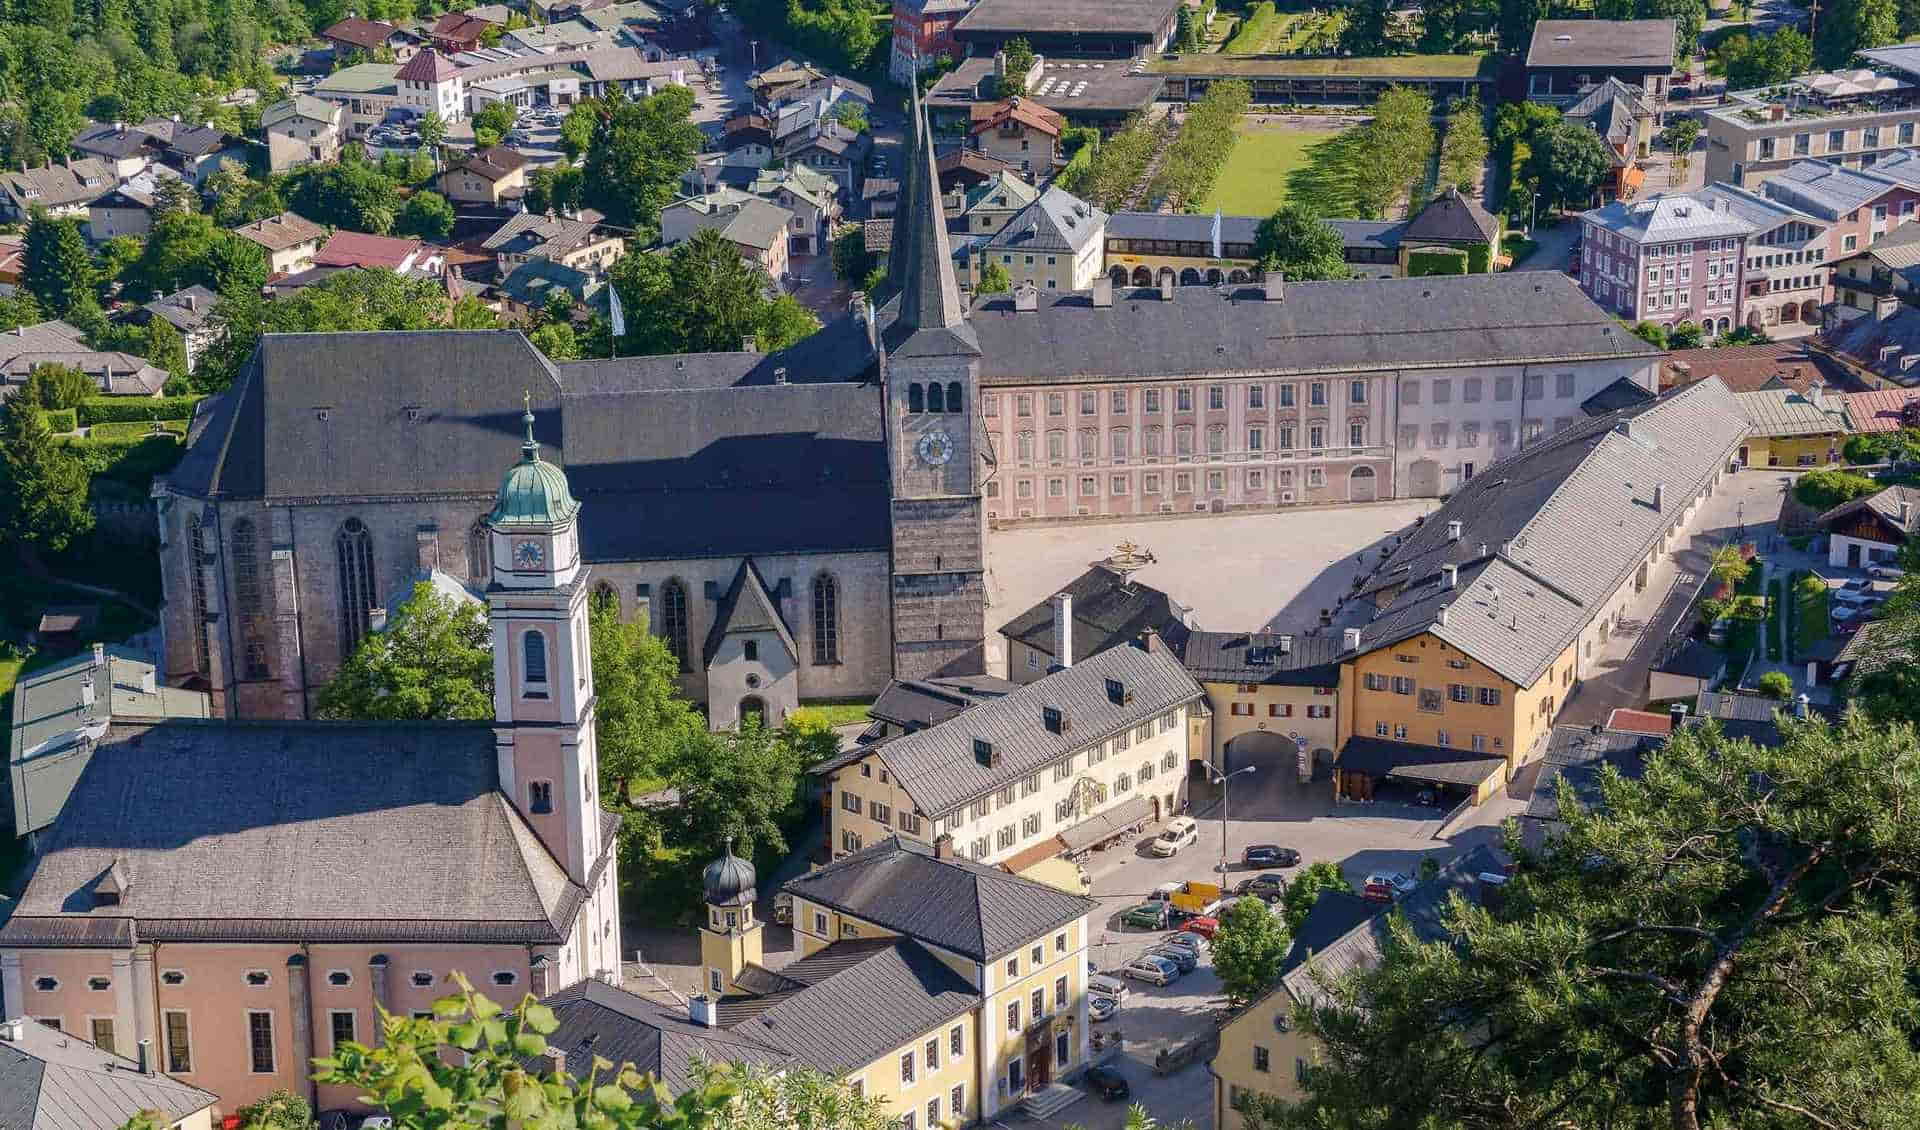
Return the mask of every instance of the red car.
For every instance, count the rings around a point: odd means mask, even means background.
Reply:
[[[1214,937],[1219,927],[1219,922],[1217,918],[1206,916],[1198,916],[1188,920],[1181,929],[1193,933],[1210,940]]]

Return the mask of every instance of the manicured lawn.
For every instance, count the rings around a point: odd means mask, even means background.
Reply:
[[[809,719],[820,718],[829,728],[869,721],[868,709],[872,703],[866,702],[848,703],[803,703],[799,708]]]
[[[1284,76],[1469,77],[1496,72],[1498,60],[1494,55],[1407,55],[1351,58],[1333,57],[1260,58],[1226,53],[1217,54],[1186,54],[1174,59],[1159,59],[1148,64],[1148,72],[1221,76]]]
[[[1337,135],[1324,132],[1242,125],[1237,142],[1211,193],[1196,210],[1208,214],[1217,208],[1230,215],[1268,216],[1286,199],[1288,175],[1308,164],[1310,148]]]
[[[1809,574],[1802,570],[1794,572],[1792,591],[1794,595],[1793,619],[1794,653],[1798,657],[1828,638],[1830,630],[1830,592],[1823,584],[1818,592],[1810,594],[1800,591],[1800,581]]]

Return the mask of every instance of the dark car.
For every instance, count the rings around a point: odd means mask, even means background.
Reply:
[[[1130,1098],[1130,1086],[1124,1077],[1116,1070],[1108,1066],[1100,1065],[1088,1069],[1084,1076],[1087,1086],[1104,1099],[1111,1101],[1126,1100]]]
[[[1236,895],[1254,895],[1271,902],[1282,897],[1286,889],[1285,877],[1277,873],[1264,873],[1242,881],[1235,889]]]
[[[1296,866],[1300,861],[1300,855],[1296,850],[1271,844],[1248,845],[1243,852],[1243,865],[1257,867],[1279,866],[1286,867]]]

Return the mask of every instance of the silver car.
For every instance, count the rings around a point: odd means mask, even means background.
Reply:
[[[1160,957],[1149,954],[1136,959],[1128,964],[1122,971],[1123,976],[1157,985],[1167,985],[1179,976],[1179,968],[1170,958]]]

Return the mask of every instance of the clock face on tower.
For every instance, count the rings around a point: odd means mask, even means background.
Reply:
[[[943,430],[935,429],[922,434],[916,445],[917,456],[928,466],[940,466],[948,462],[954,454],[954,445],[950,436]]]
[[[514,561],[517,568],[534,568],[540,566],[544,558],[543,548],[538,542],[529,540],[517,543],[514,549]]]

